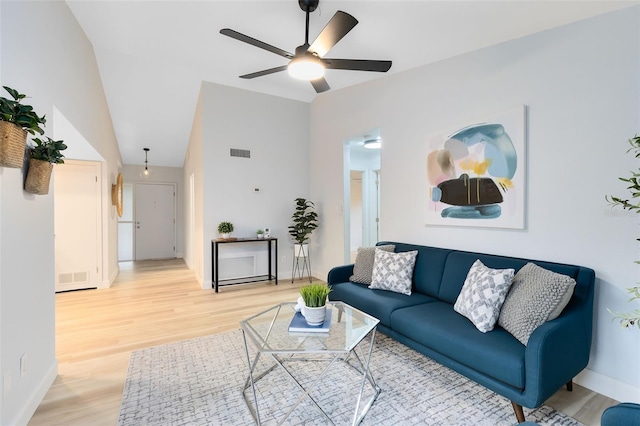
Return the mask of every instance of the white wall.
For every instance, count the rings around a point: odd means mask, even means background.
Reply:
[[[637,281],[637,216],[611,213],[603,197],[611,193],[625,195],[624,184],[616,179],[637,168],[637,163],[626,153],[626,140],[637,133],[640,113],[640,7],[634,7],[509,42],[362,85],[328,93],[315,99],[311,109],[311,197],[318,203],[323,226],[319,230],[322,250],[314,265],[323,275],[343,260],[342,219],[338,212],[343,201],[342,142],[363,129],[380,127],[383,134],[381,204],[381,238],[446,247],[579,264],[593,268],[597,274],[594,338],[591,363],[578,382],[616,399],[640,401],[640,366],[637,362],[640,333],[620,329],[605,309],[629,310],[624,289]],[[426,194],[425,145],[428,135],[452,125],[468,122],[519,105],[528,105],[528,174],[526,230],[479,229],[456,227],[426,227],[424,216]]]
[[[203,187],[203,131],[202,102],[203,94],[201,89],[199,95],[184,164],[183,169],[183,181],[187,192],[183,200],[185,218],[183,232],[185,236],[184,253],[185,262],[195,273],[196,278],[203,288],[210,288],[210,285],[204,285],[204,267],[206,263],[204,257],[204,233],[203,229],[204,203],[203,198],[204,194]],[[194,178],[194,187],[193,213],[190,206],[190,181],[192,174]],[[193,228],[193,233],[189,230]]]
[[[121,170],[123,176],[123,180],[127,183],[143,183],[147,182],[164,183],[175,183],[177,188],[176,197],[176,258],[182,258],[184,254],[184,228],[185,196],[184,173],[183,168],[159,166],[155,166],[150,163],[149,168],[153,172],[147,181],[139,177],[144,165],[124,165]]]
[[[253,237],[258,228],[271,227],[271,236],[279,238],[279,273],[281,278],[290,277],[293,246],[289,239],[287,228],[295,208],[295,197],[309,198],[309,104],[206,82],[202,88],[203,193],[203,249],[204,287],[211,288],[211,239],[218,238],[217,225],[223,220],[231,221],[235,226],[234,237]],[[225,247],[226,256],[238,256],[251,253],[256,255],[260,273],[266,270],[266,249],[257,244]],[[230,148],[251,150],[251,159],[230,157]],[[260,188],[260,193],[254,193],[254,188]]]
[[[0,206],[0,372],[3,376],[10,373],[12,377],[12,391],[1,404],[0,425],[26,424],[56,376],[54,286],[53,194],[37,196],[23,192],[24,170],[0,168],[1,183]],[[64,2],[22,2],[2,1],[0,6],[2,84],[12,87],[31,96],[29,103],[41,114],[46,114],[48,119],[47,134],[52,136],[54,106],[64,115],[105,160],[103,195],[107,194],[114,179],[120,157],[92,48]],[[105,245],[108,256],[105,265],[105,276],[117,274],[117,225],[114,212],[104,205],[106,218]],[[27,376],[20,378],[20,357],[26,353],[29,359]]]

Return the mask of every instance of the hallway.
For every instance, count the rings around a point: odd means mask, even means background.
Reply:
[[[281,280],[277,286],[267,282],[222,288],[217,295],[212,289],[202,290],[182,259],[130,262],[120,263],[120,273],[111,289],[89,290],[56,294],[56,354],[59,365],[58,377],[29,423],[30,426],[79,425],[99,425],[112,426],[116,424],[130,353],[138,349],[238,329],[240,320],[281,301],[295,301],[298,296],[298,288],[308,282]]]

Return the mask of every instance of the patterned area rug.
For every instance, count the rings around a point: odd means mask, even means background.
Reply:
[[[248,372],[245,350],[241,332],[235,331],[149,348],[132,353],[122,399],[118,424],[122,426],[138,425],[253,425],[253,420],[241,394]],[[509,401],[384,335],[377,333],[371,361],[371,372],[382,391],[361,424],[374,425],[515,425],[516,419]],[[360,382],[352,370],[343,363],[334,364],[310,394],[338,425],[351,423]],[[276,369],[258,382],[259,408],[263,424],[274,424],[298,398],[300,391],[280,369]],[[581,425],[577,421],[547,406],[532,410],[524,408],[526,418],[542,425]],[[320,425],[329,423],[306,398],[286,421],[287,425]],[[319,362],[290,363],[294,376],[306,385],[302,377],[317,376],[327,364]],[[270,367],[269,358],[263,357],[257,368],[258,373]],[[368,387],[365,399],[374,391]]]

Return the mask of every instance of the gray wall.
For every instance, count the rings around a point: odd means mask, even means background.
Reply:
[[[597,274],[594,341],[590,366],[577,381],[616,399],[640,401],[640,366],[636,361],[640,334],[622,330],[605,309],[632,310],[624,290],[638,281],[637,216],[612,211],[605,202],[605,194],[626,195],[625,185],[616,179],[637,168],[637,162],[626,153],[628,139],[637,133],[640,110],[640,7],[634,7],[508,42],[351,88],[330,92],[315,99],[311,107],[311,198],[318,202],[323,223],[314,242],[321,248],[313,262],[317,276],[324,277],[331,267],[343,263],[343,219],[340,213],[343,190],[343,141],[368,129],[380,127],[385,140],[381,156],[381,238],[437,246],[574,263],[594,268]],[[427,187],[426,174],[426,140],[433,133],[520,105],[528,105],[526,230],[425,226]]]
[[[54,247],[54,195],[36,196],[23,192],[24,170],[1,168],[0,173],[0,336],[0,375],[12,375],[12,391],[1,401],[0,425],[26,424],[58,373],[55,352]],[[2,1],[0,6],[2,84],[16,89],[30,96],[29,103],[41,114],[47,114],[47,135],[51,136],[56,125],[54,107],[59,110],[103,159],[103,199],[109,200],[110,183],[114,182],[120,156],[92,47],[64,2],[22,2]],[[102,267],[103,279],[109,279],[117,273],[117,224],[114,211],[105,204],[103,215],[105,226],[103,237],[105,258]],[[28,372],[23,378],[20,374],[20,358],[25,352],[28,356]]]

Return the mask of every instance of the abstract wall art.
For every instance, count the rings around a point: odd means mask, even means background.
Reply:
[[[521,229],[525,228],[525,178],[526,174],[525,143],[525,126],[526,108],[523,106],[488,116],[481,120],[453,127],[433,135],[427,139],[426,178],[428,183],[426,225],[448,225]]]

